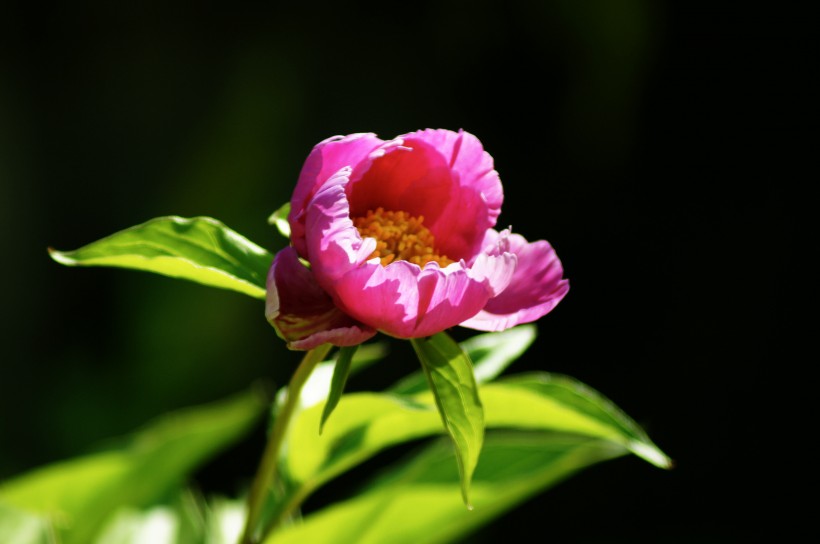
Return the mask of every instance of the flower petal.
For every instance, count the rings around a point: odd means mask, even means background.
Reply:
[[[486,306],[475,316],[461,323],[465,327],[487,331],[500,331],[522,323],[534,321],[551,311],[562,299],[569,290],[569,282],[563,279],[563,269],[560,261],[551,245],[544,240],[528,243],[522,236],[505,231],[500,233],[490,230],[485,241],[485,252],[491,255],[507,249],[518,256],[518,264],[509,286],[497,296],[489,300]]]
[[[516,267],[516,257],[510,254],[489,257],[471,268],[466,268],[464,263],[454,263],[443,269],[439,269],[435,262],[425,268],[419,279],[420,303],[413,337],[429,336],[460,323],[459,315],[474,315],[485,296],[492,297],[494,293],[509,283]],[[486,290],[481,292],[479,286]]]
[[[372,328],[359,323],[338,309],[331,298],[317,283],[312,272],[299,261],[295,248],[287,247],[277,254],[268,275],[267,282],[266,318],[275,328],[280,337],[287,341],[289,348],[303,350],[312,349],[324,343],[331,343],[338,346],[349,346],[359,344],[372,337],[377,332]]]
[[[348,191],[352,216],[361,216],[378,207],[424,217],[424,225],[431,230],[436,239],[436,250],[454,260],[471,260],[480,248],[486,229],[495,225],[503,198],[501,184],[491,158],[483,149],[477,138],[463,131],[457,133],[445,130],[427,130],[409,134],[386,143],[369,157],[352,176]]]
[[[315,193],[329,178],[345,166],[354,167],[365,160],[373,150],[385,143],[373,134],[364,133],[345,136],[335,136],[322,141],[314,147],[303,166],[291,200],[291,211],[288,218],[291,226],[291,239],[298,252],[303,256],[305,251],[304,240],[305,233],[304,220],[304,209]]]
[[[484,149],[480,141],[473,135],[462,130],[458,132],[428,129],[403,136],[405,146],[418,147],[422,142],[434,149],[444,157],[459,188],[447,201],[445,209],[436,220],[425,224],[442,242],[441,250],[447,254],[452,253],[460,258],[477,254],[486,230],[495,226],[503,201],[503,188],[492,158]]]
[[[305,241],[306,250],[303,254],[310,262],[319,284],[329,292],[333,293],[335,281],[352,269],[365,263],[376,248],[376,241],[372,238],[362,238],[350,218],[349,206],[345,190],[351,171],[347,166],[335,174],[317,191],[307,206],[305,217],[306,236]]]
[[[492,156],[485,151],[479,139],[470,133],[461,130],[457,132],[441,129],[427,129],[402,136],[406,146],[411,146],[418,141],[422,141],[442,154],[452,170],[458,174],[459,182],[463,187],[470,187],[482,194],[487,204],[487,211],[494,225],[499,215],[503,201],[503,188],[498,174],[495,170]]]
[[[442,155],[428,145],[421,145],[416,148],[408,148],[400,138],[387,143],[383,147],[372,153],[368,160],[351,180],[348,191],[352,217],[365,216],[368,210],[374,210],[380,207],[390,211],[404,211],[415,217],[424,216],[424,224],[428,227],[442,212],[446,206],[447,200],[453,196],[456,188],[449,166]]]
[[[488,256],[477,270],[467,267],[463,261],[441,268],[434,261],[423,268],[405,261],[397,261],[383,268],[376,258],[349,272],[334,283],[334,295],[338,305],[357,319],[390,335],[403,338],[414,338],[428,336],[458,324],[474,315],[483,307],[498,288],[508,282],[515,268],[515,255],[508,254],[499,256]]]

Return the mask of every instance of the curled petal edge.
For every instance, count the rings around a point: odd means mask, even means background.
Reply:
[[[371,153],[385,143],[373,133],[360,133],[344,136],[336,136],[326,139],[315,146],[308,157],[299,175],[297,184],[291,199],[291,211],[288,218],[292,233],[291,240],[301,255],[306,251],[304,239],[305,229],[303,213],[305,208],[315,193],[325,182],[329,178],[341,169],[345,167],[352,169],[366,160]]]
[[[437,263],[429,263],[424,268],[404,261],[397,261],[383,268],[377,261],[370,261],[342,276],[334,283],[334,290],[337,304],[351,315],[392,336],[403,338],[414,338],[427,336],[456,325],[480,311],[495,293],[503,291],[513,276],[517,258],[512,252],[499,255],[486,255],[469,268],[463,261],[440,268]]]
[[[518,264],[509,286],[498,295],[490,299],[482,310],[474,316],[459,324],[465,327],[484,331],[495,332],[508,329],[517,325],[534,321],[550,312],[562,300],[569,290],[569,281],[563,278],[563,267],[556,253],[550,244],[543,239],[529,244],[521,235],[513,234],[506,230],[500,233],[490,230],[485,240],[484,252],[491,255],[509,251],[518,256]]]

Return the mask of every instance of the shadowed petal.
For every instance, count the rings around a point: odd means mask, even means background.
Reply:
[[[461,186],[470,187],[481,193],[487,204],[487,212],[494,225],[499,215],[503,201],[503,188],[498,174],[494,167],[494,162],[490,154],[485,151],[479,139],[470,133],[461,130],[457,132],[441,129],[428,129],[401,136],[407,146],[411,146],[418,141],[422,141],[439,152],[451,168],[458,176],[458,181]]]
[[[380,207],[390,211],[403,211],[415,217],[424,216],[424,225],[428,227],[441,215],[449,200],[457,194],[457,188],[448,165],[441,154],[429,146],[420,145],[416,148],[410,148],[404,145],[401,138],[390,142],[372,154],[367,163],[362,165],[348,187],[351,215],[355,217],[366,215],[368,210],[375,210]],[[441,238],[434,232],[438,241]],[[461,257],[450,257],[455,260]]]
[[[432,221],[425,223],[442,243],[441,251],[467,259],[478,252],[486,230],[495,226],[503,201],[503,188],[492,158],[484,149],[479,139],[467,132],[428,129],[402,136],[406,146],[417,148],[426,145],[440,153],[450,169],[457,188],[448,199],[442,213]]]
[[[427,130],[405,135],[386,143],[371,154],[366,163],[362,163],[352,176],[348,191],[352,216],[364,216],[367,211],[382,207],[386,210],[404,211],[413,216],[423,216],[425,226],[435,235],[437,251],[453,260],[471,260],[479,250],[486,230],[495,225],[503,198],[501,184],[492,160],[475,137],[468,133],[443,130]]]
[[[485,252],[490,254],[497,253],[500,249],[507,249],[518,256],[518,264],[509,286],[497,296],[489,300],[486,306],[475,316],[461,323],[465,327],[487,331],[500,331],[522,323],[534,321],[551,311],[562,299],[569,290],[569,282],[563,279],[563,268],[554,250],[549,243],[543,240],[529,243],[520,235],[490,231],[485,242]]]
[[[317,283],[312,272],[299,261],[295,248],[287,247],[277,254],[268,275],[267,282],[266,318],[275,328],[280,337],[287,341],[289,348],[303,350],[312,349],[324,343],[329,343],[339,346],[348,346],[360,344],[374,335],[377,331],[356,321],[338,309],[331,298]]]

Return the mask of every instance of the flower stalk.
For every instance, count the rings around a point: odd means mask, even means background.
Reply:
[[[277,414],[264,452],[255,476],[248,499],[246,522],[240,542],[244,544],[255,544],[262,541],[266,535],[265,531],[259,532],[260,517],[267,495],[276,480],[279,463],[279,455],[291,420],[299,399],[302,388],[319,362],[323,361],[331,348],[331,344],[322,344],[306,353],[290,380],[286,392],[286,397],[283,405]]]

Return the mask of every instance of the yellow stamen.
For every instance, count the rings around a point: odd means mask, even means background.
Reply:
[[[353,218],[353,222],[362,237],[370,237],[375,239],[377,243],[376,250],[369,256],[380,258],[382,266],[386,266],[395,260],[405,260],[423,266],[429,262],[436,261],[442,268],[453,262],[447,256],[438,254],[435,249],[435,239],[430,230],[423,226],[423,216],[414,217],[403,211],[386,211],[380,206],[374,211],[369,209],[365,216]]]

